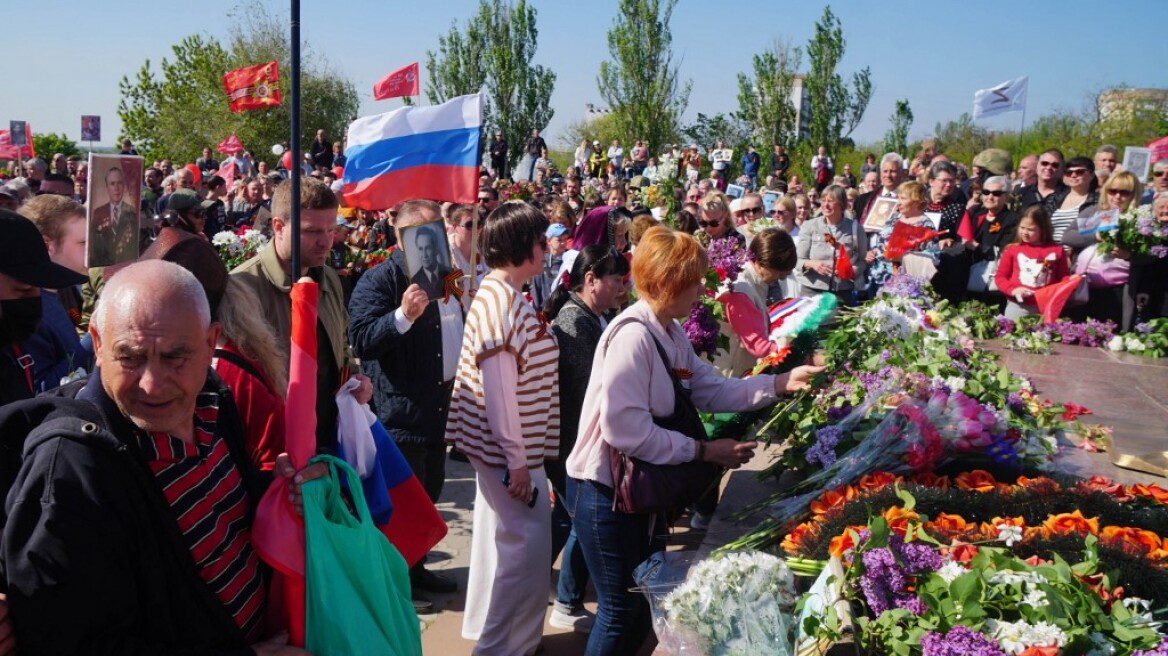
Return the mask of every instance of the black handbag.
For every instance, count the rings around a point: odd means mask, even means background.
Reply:
[[[613,511],[629,514],[649,514],[675,511],[695,502],[720,481],[724,469],[712,463],[695,461],[671,465],[654,464],[615,450],[611,453],[610,466],[614,490]],[[653,417],[653,423],[664,429],[681,433],[696,440],[708,441],[708,435],[687,389],[683,387],[660,342],[650,334],[674,386],[675,400],[673,412],[665,417]]]

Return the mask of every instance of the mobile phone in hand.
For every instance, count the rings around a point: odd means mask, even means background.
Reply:
[[[531,497],[527,504],[528,508],[534,508],[538,495],[538,488],[533,485]],[[509,470],[505,470],[502,480],[503,486],[509,488],[510,486],[511,479]]]

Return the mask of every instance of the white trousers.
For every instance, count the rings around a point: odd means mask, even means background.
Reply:
[[[476,489],[468,586],[462,631],[462,638],[478,641],[473,654],[485,656],[516,656],[534,653],[541,641],[551,581],[551,512],[547,501],[548,483],[544,468],[530,470],[533,485],[538,488],[536,505],[532,508],[510,497],[502,483],[505,469],[489,466],[471,457],[471,463],[476,471]]]

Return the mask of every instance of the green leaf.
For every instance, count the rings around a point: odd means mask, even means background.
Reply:
[[[949,590],[956,603],[963,606],[970,602],[980,602],[982,581],[980,573],[976,571],[971,571],[959,576],[950,583]]]

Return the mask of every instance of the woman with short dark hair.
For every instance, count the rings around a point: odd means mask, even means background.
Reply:
[[[542,633],[551,568],[551,528],[544,461],[559,457],[558,347],[522,291],[523,285],[543,271],[548,221],[540,211],[525,203],[508,201],[489,215],[482,237],[484,259],[493,270],[484,277],[468,312],[447,422],[447,439],[467,456],[476,473],[476,494],[467,601],[462,630],[463,638],[479,641],[475,653],[528,654],[538,647]]]
[[[755,235],[747,250],[747,261],[738,277],[730,286],[729,291],[717,298],[725,307],[727,322],[730,329],[728,353],[715,363],[720,373],[725,376],[738,377],[755,366],[759,359],[772,354],[781,347],[770,339],[767,296],[769,287],[779,281],[786,280],[797,264],[796,246],[791,236],[780,228],[773,227],[762,230]]]

